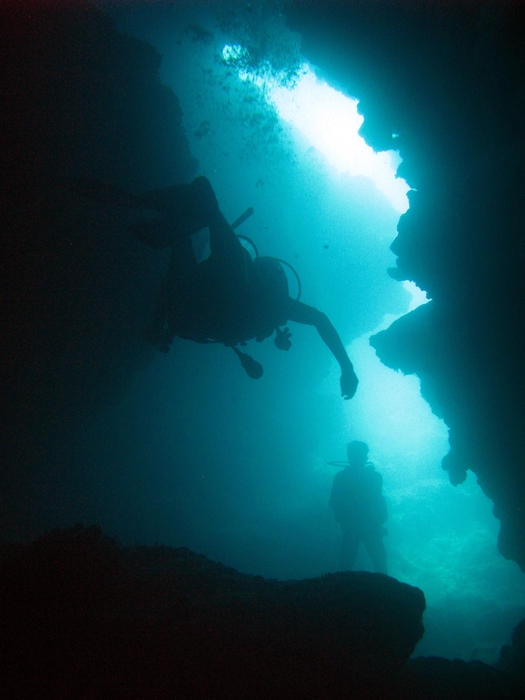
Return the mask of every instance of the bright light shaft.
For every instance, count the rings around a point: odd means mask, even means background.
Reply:
[[[386,196],[397,211],[404,213],[408,208],[407,192],[409,188],[405,181],[395,176],[394,151],[376,152],[357,134],[365,118],[357,112],[358,101],[349,98],[318,79],[310,70],[306,70],[292,89],[276,85],[270,86],[268,92],[269,100],[273,103],[282,119],[291,124],[341,173],[347,173],[351,176],[362,176],[371,179],[379,190]]]
[[[425,291],[420,289],[413,281],[407,280],[403,282],[403,287],[408,291],[411,296],[409,307],[406,312],[409,312],[420,306],[420,305],[428,303],[430,300],[427,295]]]
[[[396,211],[403,214],[408,208],[407,192],[410,188],[404,180],[396,177],[395,172],[400,161],[398,153],[394,151],[375,152],[358,133],[364,119],[357,111],[358,101],[347,97],[324,82],[319,80],[308,66],[304,65],[294,86],[285,87],[267,70],[262,76],[243,69],[239,70],[239,79],[255,84],[263,93],[268,103],[274,107],[281,119],[294,127],[314,146],[339,173],[346,173],[354,177],[361,176],[371,179],[375,185],[387,198]],[[247,55],[246,50],[237,45],[223,47],[223,57],[226,62],[232,62]]]

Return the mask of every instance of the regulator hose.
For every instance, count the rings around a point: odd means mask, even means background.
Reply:
[[[264,256],[282,264],[289,268],[296,278],[298,289],[295,301],[299,301],[302,293],[302,287],[299,275],[295,269],[290,263],[283,259],[271,256]],[[246,220],[253,215],[254,211],[253,207],[248,207],[231,225],[232,229],[236,228],[246,221]],[[259,257],[258,249],[254,242],[249,237],[238,234],[236,234],[239,239],[247,242],[253,249],[254,253],[254,257]]]
[[[295,301],[299,301],[302,293],[302,287],[299,275],[295,269],[290,263],[283,259],[275,257],[269,256],[267,257],[278,262],[288,267],[294,275],[296,279],[298,288],[296,298],[295,296]]]

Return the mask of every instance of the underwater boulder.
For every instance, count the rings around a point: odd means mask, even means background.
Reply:
[[[425,604],[421,590],[379,574],[346,572],[302,581],[279,581],[243,574],[183,548],[177,549],[159,546],[126,548],[104,535],[99,527],[78,527],[54,531],[28,545],[9,545],[0,549],[1,583],[4,611],[3,681],[13,697],[25,697],[38,690],[39,696],[68,697],[238,697],[265,693],[275,697],[338,697],[381,692],[394,688],[399,674],[423,633],[422,616]]]

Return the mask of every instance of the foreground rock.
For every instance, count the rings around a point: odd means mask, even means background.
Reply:
[[[242,574],[183,548],[151,547],[124,548],[94,527],[77,526],[68,530],[56,530],[29,545],[4,545],[0,550],[2,619],[1,650],[2,683],[8,698],[174,698],[262,697],[283,698],[513,698],[522,695],[523,623],[517,627],[512,647],[504,648],[498,669],[482,663],[436,658],[408,659],[423,633],[422,617],[425,606],[423,592],[386,576],[362,572],[333,574],[303,581],[280,581]]]
[[[410,661],[402,671],[399,681],[399,697],[406,698],[415,698],[429,700],[460,700],[468,698],[476,698],[476,700],[511,700],[523,696],[523,687],[520,683],[519,679],[491,666],[478,661],[467,662],[459,659],[448,659],[436,657],[420,657]]]
[[[2,552],[2,587],[7,615],[3,632],[4,676],[11,697],[31,696],[70,697],[238,697],[264,693],[276,697],[349,697],[364,688],[367,693],[388,691],[423,633],[422,616],[425,605],[422,591],[387,577],[363,572],[335,574],[303,581],[275,581],[242,574],[186,550],[157,547],[122,548],[95,528],[55,531],[30,545],[5,546]]]

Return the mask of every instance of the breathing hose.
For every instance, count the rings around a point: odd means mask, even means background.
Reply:
[[[251,378],[256,379],[261,378],[263,371],[262,366],[256,361],[248,355],[238,350],[234,345],[229,345],[237,356],[246,372]],[[290,263],[283,259],[271,256],[264,256],[268,259],[273,260],[285,266],[292,272],[296,279],[297,283],[297,294],[294,301],[299,301],[302,293],[302,287],[299,275],[296,270]],[[281,332],[278,328],[277,333],[276,345],[282,349],[288,350],[290,345],[288,328]],[[254,211],[253,207],[248,207],[231,225],[231,229],[235,229],[253,215]],[[236,234],[239,239],[246,242],[252,247],[254,258],[260,257],[256,244],[249,237],[238,234]]]
[[[294,267],[290,263],[283,259],[271,256],[264,256],[282,264],[289,268],[296,278],[298,289],[295,301],[299,301],[302,293],[302,285],[298,274]],[[248,207],[231,225],[232,229],[235,229],[253,215],[254,211],[254,207]],[[238,234],[236,234],[239,239],[247,242],[253,249],[255,258],[259,257],[257,246],[249,237]]]

